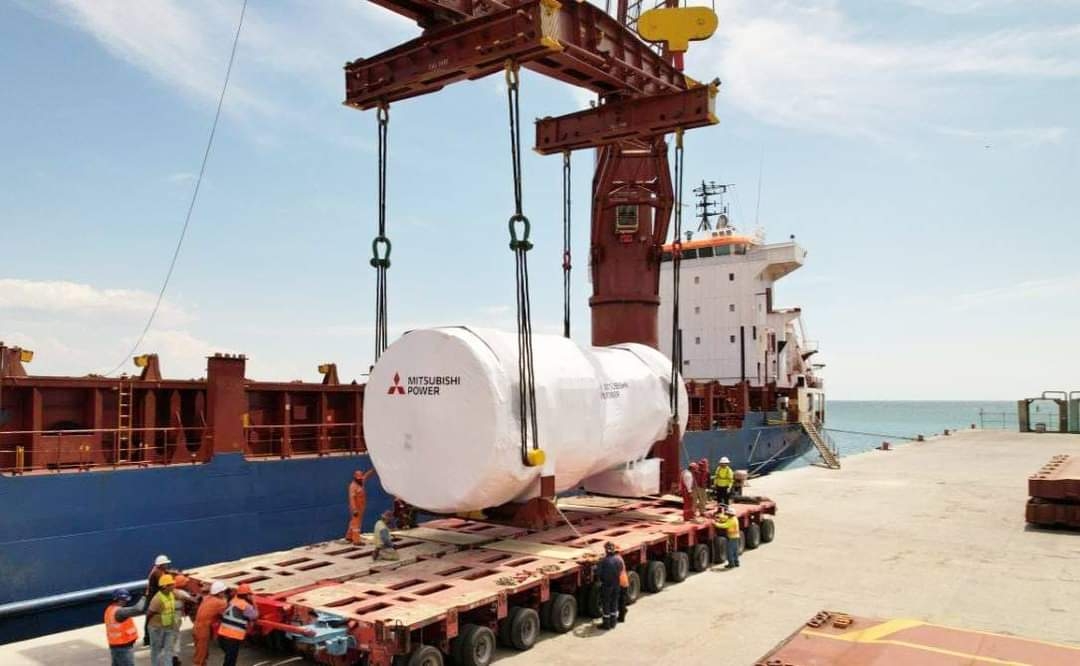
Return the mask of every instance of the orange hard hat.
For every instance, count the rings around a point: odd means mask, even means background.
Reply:
[[[249,584],[245,583],[241,583],[237,589],[236,594],[241,595],[248,594],[252,594],[252,589]]]

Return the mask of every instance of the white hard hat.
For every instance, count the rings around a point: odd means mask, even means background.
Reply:
[[[724,464],[730,464],[730,461],[728,457],[725,456],[720,458],[719,463]]]
[[[736,516],[736,512],[733,507],[727,507],[725,511],[726,515],[732,516]]]
[[[210,587],[210,595],[216,595],[220,594],[226,590],[226,584],[221,581],[213,581]]]
[[[171,564],[171,560],[166,555],[162,554],[155,558],[154,563],[155,566],[159,566]]]

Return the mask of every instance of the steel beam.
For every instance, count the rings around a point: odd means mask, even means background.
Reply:
[[[537,121],[535,151],[545,155],[570,150],[594,148],[613,143],[633,141],[643,145],[653,137],[673,132],[678,129],[689,129],[716,124],[715,108],[716,84],[708,84],[673,93],[610,102],[594,108],[558,117],[547,117]]]
[[[514,7],[429,30],[419,37],[368,59],[362,59],[346,65],[346,106],[363,109],[437,91],[452,83],[480,78],[499,71],[509,59],[535,71],[604,95],[653,95],[687,88],[687,81],[681,73],[601,9],[589,3],[572,0],[564,4],[553,0],[530,0]],[[382,0],[407,16],[435,17],[434,8],[453,14],[465,4],[424,0]],[[429,7],[429,13],[422,13],[418,6]]]

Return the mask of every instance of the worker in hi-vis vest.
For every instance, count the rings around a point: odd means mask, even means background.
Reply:
[[[729,507],[722,515],[717,515],[714,521],[714,526],[718,532],[726,536],[726,556],[727,560],[726,569],[732,569],[740,566],[739,561],[739,550],[741,538],[741,532],[739,522],[734,509]]]
[[[238,586],[235,594],[223,613],[218,631],[219,643],[225,654],[222,666],[236,666],[240,648],[247,634],[250,623],[258,619],[258,611],[253,601],[253,595],[251,587],[246,583]]]
[[[366,506],[366,490],[365,485],[368,479],[376,472],[372,469],[366,472],[359,470],[354,470],[353,479],[348,486],[348,495],[350,518],[345,537],[348,541],[358,546],[361,542],[361,534],[363,517]]]
[[[713,480],[714,492],[715,490],[717,502],[727,505],[730,500],[731,494],[731,489],[734,483],[734,472],[730,465],[730,460],[725,456],[720,459]]]
[[[144,613],[145,609],[145,599],[134,605],[130,605],[131,595],[126,589],[120,588],[112,593],[112,603],[105,609],[104,620],[111,658],[111,666],[134,666],[134,647],[139,637],[137,627],[133,618]]]

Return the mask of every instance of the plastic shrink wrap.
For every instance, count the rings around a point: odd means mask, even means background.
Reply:
[[[644,488],[658,484],[659,463],[636,464],[628,477],[627,463],[642,460],[656,441],[665,438],[670,420],[670,360],[653,348],[635,344],[585,348],[561,336],[533,335],[539,445],[547,457],[543,467],[530,467],[523,462],[518,407],[518,359],[516,334],[493,330],[449,327],[410,331],[387,349],[371,372],[365,392],[363,423],[368,450],[384,489],[409,503],[432,512],[449,513],[478,510],[538,496],[540,474],[554,474],[558,493],[579,486],[592,476],[604,487]],[[681,433],[686,426],[687,397],[681,377],[677,383]]]

